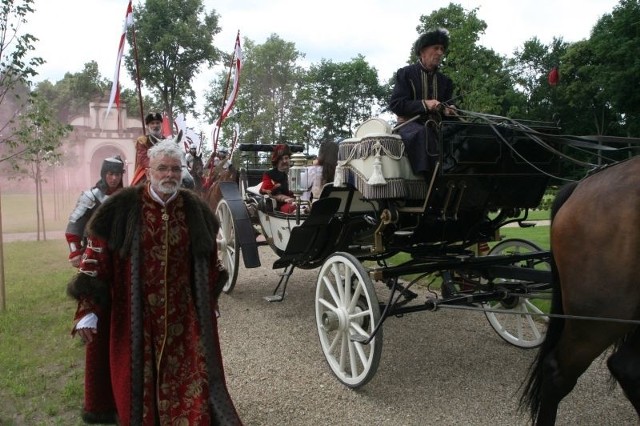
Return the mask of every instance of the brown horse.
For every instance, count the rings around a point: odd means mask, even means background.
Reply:
[[[218,204],[222,197],[222,193],[219,186],[220,182],[238,182],[238,176],[237,171],[233,165],[229,163],[229,166],[225,168],[220,165],[213,167],[207,167],[208,175],[205,180],[205,185],[203,188],[202,196],[203,198],[211,208],[213,212],[215,212]]]
[[[640,290],[640,156],[604,169],[562,189],[556,198],[552,210],[551,240],[553,287],[551,314],[562,315],[551,318],[545,339],[532,366],[520,403],[520,409],[527,409],[536,425],[551,425],[555,423],[559,403],[574,387],[578,379],[596,358],[609,348],[613,347],[606,364],[640,417]]]

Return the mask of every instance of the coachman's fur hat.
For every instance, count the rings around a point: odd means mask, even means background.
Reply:
[[[154,113],[149,113],[145,118],[145,124],[147,125],[152,121],[158,121],[162,122],[164,120],[163,119],[162,115],[158,112]]]
[[[419,57],[422,49],[429,46],[436,45],[440,45],[444,46],[445,51],[448,47],[449,41],[449,31],[443,28],[439,28],[434,30],[429,31],[423,34],[418,38],[414,44],[414,51],[415,55]]]
[[[288,145],[284,144],[279,144],[274,147],[274,148],[272,152],[271,160],[273,167],[277,166],[278,163],[281,158],[286,155],[291,157],[291,151]]]

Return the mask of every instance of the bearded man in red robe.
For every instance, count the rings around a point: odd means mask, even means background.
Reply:
[[[148,149],[149,165],[146,184],[123,189],[108,199],[93,215],[88,225],[88,245],[77,275],[69,284],[68,293],[78,301],[73,334],[90,343],[94,338],[100,321],[109,321],[109,367],[113,389],[102,389],[106,394],[111,393],[115,401],[118,421],[122,425],[242,425],[226,386],[217,329],[217,301],[226,278],[226,272],[218,266],[216,239],[219,226],[209,207],[193,193],[180,188],[183,151],[171,140],[165,140]],[[97,316],[98,308],[105,309],[109,314],[104,317]]]

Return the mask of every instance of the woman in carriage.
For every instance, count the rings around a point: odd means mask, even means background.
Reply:
[[[312,165],[307,167],[306,174],[306,178],[309,186],[309,190],[303,194],[302,199],[308,201],[317,201],[320,197],[324,185],[334,180],[335,171],[338,155],[338,144],[333,141],[325,141],[320,146],[317,157],[314,161]]]

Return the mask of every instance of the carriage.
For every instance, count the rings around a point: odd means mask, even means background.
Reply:
[[[471,119],[441,122],[439,131],[440,149],[439,160],[429,177],[413,175],[400,138],[385,120],[373,118],[360,125],[354,137],[340,142],[335,181],[324,186],[321,197],[306,209],[301,208],[293,215],[278,212],[272,199],[259,193],[257,186],[264,169],[249,165],[239,169],[239,181],[218,182],[222,197],[214,209],[221,225],[218,240],[219,254],[230,274],[223,291],[230,294],[238,279],[241,256],[245,268],[261,267],[258,246],[266,243],[278,256],[272,268],[285,270],[268,301],[282,301],[286,295],[286,287],[295,269],[318,269],[314,302],[317,331],[323,353],[336,379],[352,389],[363,386],[375,375],[381,356],[385,320],[416,312],[444,309],[469,309],[483,311],[492,327],[507,343],[524,348],[537,347],[544,339],[550,295],[550,252],[522,239],[499,239],[502,226],[532,226],[527,214],[539,205],[552,177],[557,176],[559,143],[551,136],[559,131],[552,123],[518,121],[493,117],[491,121]],[[292,146],[293,162],[290,172],[290,186],[299,197],[305,160],[301,146]],[[271,150],[271,145],[239,145],[239,152],[249,159]]]

